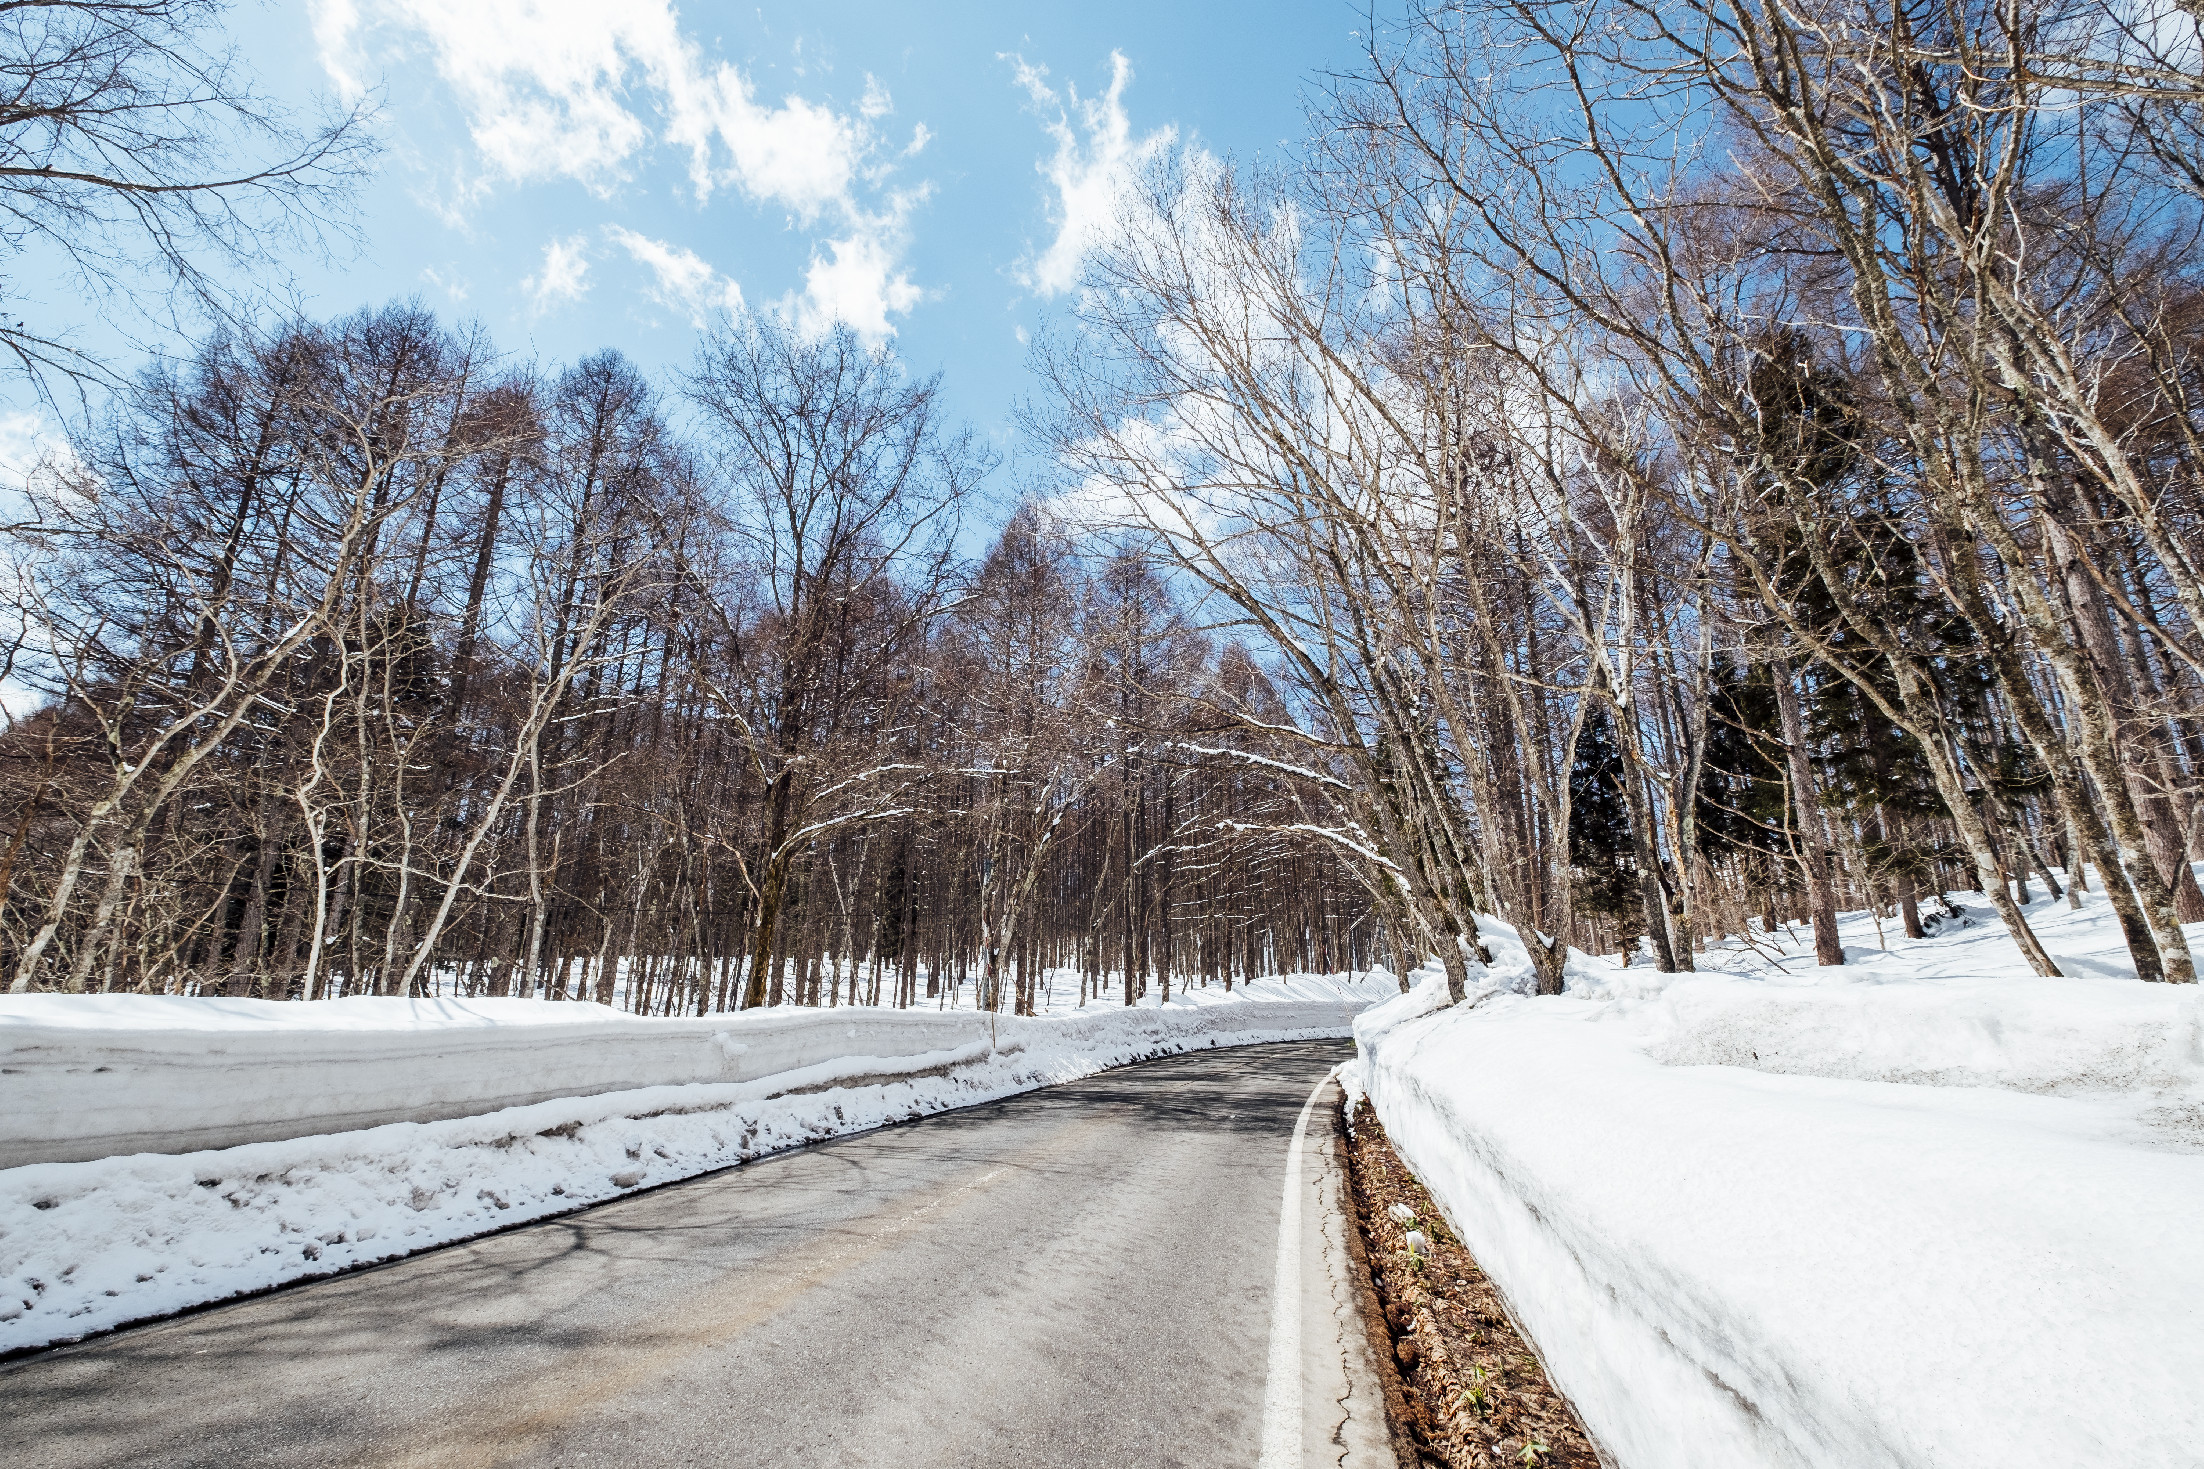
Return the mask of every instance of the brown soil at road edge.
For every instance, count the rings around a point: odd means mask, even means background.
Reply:
[[[1446,1223],[1426,1191],[1395,1153],[1373,1111],[1364,1102],[1340,1138],[1348,1163],[1348,1192],[1356,1217],[1354,1264],[1373,1290],[1364,1300],[1379,1366],[1396,1455],[1404,1469],[1490,1469],[1499,1465],[1535,1465],[1542,1469],[1597,1469],[1601,1462],[1573,1410],[1549,1382],[1537,1359],[1511,1323],[1499,1293]],[[1405,1239],[1411,1228],[1422,1230],[1430,1248],[1419,1264]],[[1398,1222],[1388,1211],[1396,1203],[1414,1212],[1414,1223]]]

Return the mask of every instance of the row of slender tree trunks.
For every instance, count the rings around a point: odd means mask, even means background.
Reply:
[[[1386,876],[1378,899],[1443,962],[1456,995],[1497,955],[1484,930],[1497,915],[1543,994],[1565,987],[1568,943],[1640,944],[1661,969],[1690,968],[1708,940],[1799,913],[1822,965],[1843,963],[1838,908],[1867,904],[1916,935],[1944,887],[1976,891],[2038,974],[2060,972],[2023,908],[2030,883],[2098,886],[2143,980],[2195,980],[2185,923],[2204,919],[2196,878],[2199,672],[2204,666],[2204,420],[2199,419],[2204,90],[2195,7],[2139,13],[2100,2],[1776,5],[1750,0],[1432,3],[1374,25],[1363,64],[1318,99],[1305,168],[1244,170],[1191,149],[1155,157],[1123,197],[1118,232],[1089,260],[1073,331],[1046,355],[1052,445],[1089,496],[1263,638],[1272,675],[1303,718],[1280,739],[1338,785],[1326,828]]]
[[[1095,1001],[1296,970],[1441,965],[1457,997],[1485,976],[1559,993],[1575,946],[1689,970],[1709,943],[1804,925],[1820,964],[1842,964],[1841,908],[1920,937],[1971,891],[2039,974],[2060,972],[2028,913],[2035,896],[2102,893],[2141,979],[2193,982],[2204,767],[2204,170],[2204,31],[2178,6],[2143,26],[2103,0],[1772,6],[1750,0],[1416,3],[1370,34],[1364,65],[1318,99],[1304,168],[1243,171],[1191,147],[1149,155],[1094,250],[1025,425],[1059,471],[1050,495],[981,525],[994,457],[886,347],[753,315],[719,324],[676,380],[654,385],[610,352],[555,373],[518,368],[412,307],[217,339],[138,384],[34,479],[7,668],[44,695],[0,737],[0,953],[12,988],[316,996],[466,992],[604,998],[657,1012],[786,1004]]]
[[[957,555],[958,514],[984,464],[934,420],[930,388],[853,338],[730,328],[687,384],[708,425],[676,436],[657,390],[610,353],[554,375],[517,372],[414,307],[228,340],[147,381],[44,475],[15,666],[45,681],[49,698],[0,740],[13,834],[0,874],[0,954],[16,987],[294,998],[445,993],[592,999],[661,1015],[771,1005],[967,1003],[1030,1011],[1038,998],[1117,999],[1285,972],[1369,968],[1382,948],[1362,882],[1332,852],[1269,834],[1297,778],[1229,760],[1204,703],[1222,679],[1261,684],[1244,651],[1193,632],[1135,549],[1083,543],[1023,511],[977,565]]]

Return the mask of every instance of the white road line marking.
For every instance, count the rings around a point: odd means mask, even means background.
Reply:
[[[1291,1140],[1285,1173],[1279,1231],[1259,1469],[1300,1469],[1302,1444],[1301,1275],[1302,1154],[1307,1125],[1317,1097],[1337,1072],[1336,1066],[1321,1079],[1302,1106]]]

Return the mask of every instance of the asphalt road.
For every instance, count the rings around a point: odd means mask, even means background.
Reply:
[[[807,1149],[468,1243],[0,1365],[0,1461],[8,1465],[561,1466],[1188,1466],[1389,1465],[1367,1353],[1344,1281],[1330,1129],[1312,1093],[1350,1044],[1311,1042],[1231,1049],[1164,1061]]]

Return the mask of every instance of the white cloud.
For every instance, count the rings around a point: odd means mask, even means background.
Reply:
[[[625,177],[628,162],[650,139],[651,129],[625,105],[628,73],[678,45],[670,11],[646,4],[607,6],[568,0],[476,0],[460,6],[433,0],[318,0],[314,24],[324,66],[342,84],[388,59],[409,67],[423,48],[466,117],[476,152],[491,174],[519,183],[565,176],[605,193]]]
[[[727,185],[788,208],[806,222],[842,198],[874,140],[864,120],[791,95],[776,106],[759,103],[749,79],[728,62],[709,63],[681,31],[671,0],[469,0],[316,0],[313,25],[323,67],[342,89],[358,91],[360,73],[375,59],[408,60],[411,49],[423,46],[464,111],[476,150],[492,174],[515,183],[567,177],[605,195],[627,179],[640,153],[659,140],[688,152],[690,181],[700,199]],[[638,112],[662,118],[662,129]]]
[[[521,281],[521,287],[529,296],[533,313],[541,315],[556,305],[580,300],[588,291],[589,260],[585,238],[577,234],[566,238],[549,240],[544,248],[542,265],[537,272]]]
[[[462,219],[465,206],[489,186],[570,179],[605,197],[622,187],[661,146],[683,155],[689,188],[700,205],[727,190],[780,209],[817,234],[802,292],[783,303],[793,318],[812,324],[840,318],[873,339],[893,334],[892,321],[926,297],[904,266],[909,237],[905,216],[926,188],[902,189],[879,204],[898,160],[917,156],[932,135],[921,123],[900,151],[876,127],[895,107],[888,89],[870,74],[857,104],[847,109],[791,94],[775,102],[760,100],[751,78],[732,63],[710,59],[684,33],[671,0],[468,0],[312,0],[314,31],[324,68],[340,87],[355,95],[375,65],[432,66],[465,117],[480,174],[451,186],[447,219]],[[741,302],[741,290],[690,250],[612,226],[606,235],[653,273],[652,298],[697,318]],[[586,259],[577,238],[547,247],[544,268],[524,283],[539,310],[582,293]]]
[[[425,266],[420,273],[420,279],[425,283],[443,291],[453,304],[465,303],[470,293],[468,282],[456,269],[447,270],[434,266]]]
[[[925,292],[912,282],[907,272],[897,268],[903,246],[892,227],[827,241],[824,255],[815,251],[807,269],[803,295],[783,302],[781,309],[802,331],[816,332],[839,320],[871,343],[894,335],[888,316],[906,314],[925,298]]]
[[[694,252],[615,225],[607,227],[607,235],[653,274],[653,284],[648,293],[659,304],[687,315],[693,324],[701,326],[716,311],[738,312],[744,303],[740,285],[724,276]]]
[[[315,0],[312,9],[311,27],[319,58],[326,72],[347,100],[355,100],[364,93],[364,86],[352,69],[359,19],[355,0]]]
[[[19,498],[33,476],[58,466],[72,466],[76,463],[73,449],[61,428],[42,409],[0,411],[0,498],[4,500],[10,518],[21,518]]]
[[[1137,167],[1176,140],[1176,129],[1167,125],[1135,139],[1123,106],[1123,94],[1132,77],[1132,68],[1121,52],[1111,52],[1111,83],[1101,95],[1082,98],[1075,87],[1067,84],[1061,97],[1048,82],[1048,70],[1010,54],[1016,84],[1026,91],[1056,147],[1053,155],[1037,166],[1056,194],[1050,211],[1058,232],[1047,248],[1020,265],[1016,279],[1044,296],[1058,296],[1075,288],[1086,255],[1106,238],[1116,214],[1119,192]]]
[[[718,186],[735,185],[756,199],[782,204],[808,224],[826,207],[845,202],[862,160],[874,144],[866,125],[791,94],[777,109],[758,105],[748,78],[724,62],[710,73],[671,73],[669,82],[667,139],[690,150],[690,179],[701,201]],[[717,165],[714,138],[725,148],[727,164]]]

